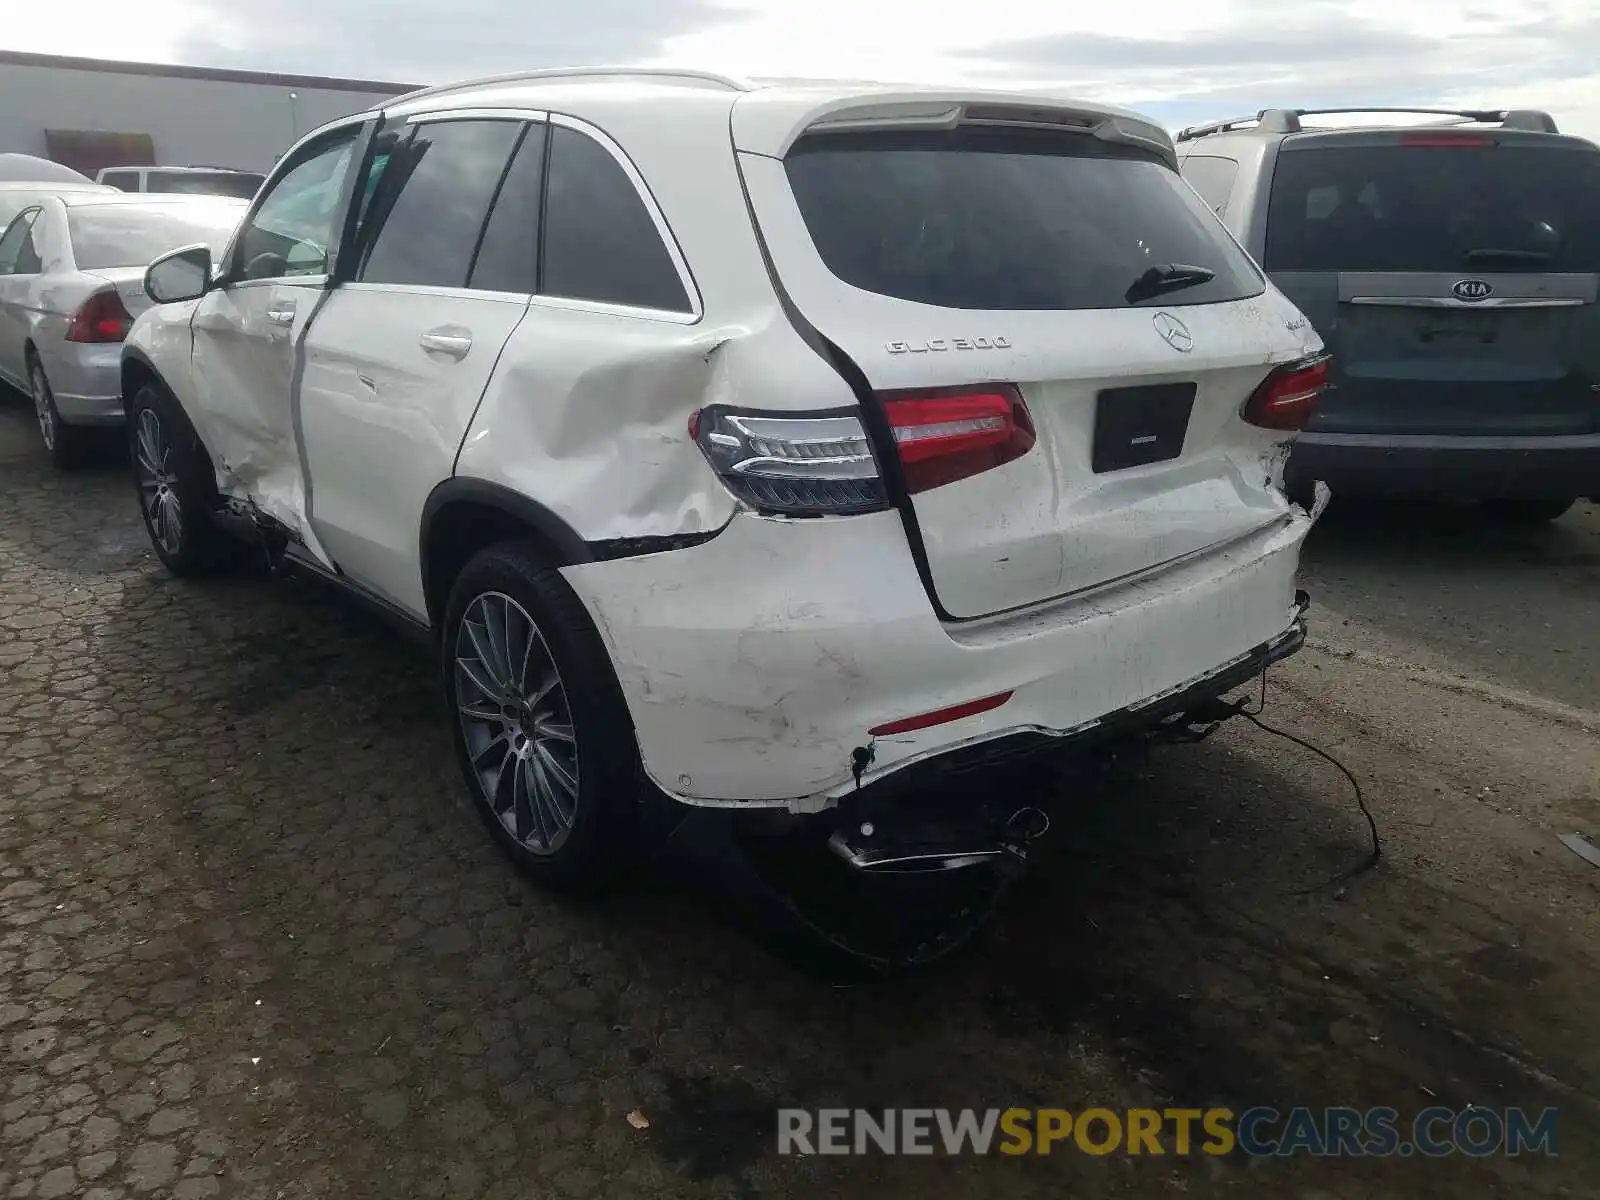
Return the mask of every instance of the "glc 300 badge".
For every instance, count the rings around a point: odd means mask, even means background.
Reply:
[[[975,336],[969,337],[936,338],[921,342],[891,341],[886,343],[886,350],[891,354],[919,353],[1001,349],[1012,348],[1008,338],[1001,336]]]

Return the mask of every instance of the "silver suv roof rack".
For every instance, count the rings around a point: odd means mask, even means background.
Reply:
[[[1179,132],[1174,141],[1186,141],[1251,125],[1256,133],[1299,133],[1304,127],[1301,118],[1309,116],[1358,114],[1425,115],[1450,117],[1467,122],[1495,124],[1507,129],[1552,133],[1559,132],[1553,116],[1541,110],[1483,110],[1381,107],[1369,108],[1350,108],[1298,109],[1264,109],[1255,114],[1188,127]]]
[[[750,84],[731,77],[710,72],[675,68],[655,68],[631,66],[592,66],[585,67],[535,69],[489,75],[419,89],[393,97],[383,102],[383,106],[424,98],[500,84],[565,79],[624,78],[656,78],[712,86],[734,91],[748,91]]]

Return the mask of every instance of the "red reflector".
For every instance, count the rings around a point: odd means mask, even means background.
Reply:
[[[133,319],[124,306],[120,297],[113,288],[92,294],[72,318],[65,336],[66,341],[84,343],[116,343],[124,340],[131,326]]]
[[[1270,373],[1243,407],[1242,416],[1248,422],[1262,428],[1290,430],[1301,430],[1308,421],[1325,386],[1330,359],[1326,354],[1284,365]]]
[[[885,736],[915,731],[993,710],[1005,704],[1014,694],[1010,691],[920,715],[886,723],[869,729],[871,736]]]
[[[1433,148],[1472,147],[1484,148],[1495,146],[1494,138],[1481,133],[1467,132],[1428,132],[1405,133],[1400,135],[1400,145],[1406,147],[1429,147]]]
[[[884,393],[882,398],[910,493],[918,493],[974,475],[1018,458],[1035,445],[1035,433],[1020,393],[1012,385],[990,385],[980,388]]]

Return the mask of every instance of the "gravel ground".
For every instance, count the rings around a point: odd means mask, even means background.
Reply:
[[[562,901],[527,885],[489,847],[456,781],[428,662],[403,642],[309,585],[253,579],[179,584],[149,556],[123,467],[57,477],[43,464],[24,410],[9,402],[0,420],[0,1197],[723,1197],[1008,1196],[1534,1197],[1600,1195],[1600,872],[1557,843],[1559,832],[1600,832],[1600,516],[1587,506],[1545,530],[1484,529],[1465,514],[1336,505],[1315,534],[1305,573],[1315,601],[1312,646],[1272,676],[1268,720],[1335,753],[1359,778],[1386,839],[1383,863],[1343,884],[1317,885],[1364,857],[1367,832],[1343,778],[1314,755],[1237,721],[1200,746],[1162,748],[1136,769],[1096,788],[1036,773],[1023,783],[1058,792],[1065,807],[1033,870],[977,945],[933,970],[873,987],[834,987],[770,949],[715,891],[659,869],[604,903]],[[1242,1104],[1559,1106],[1559,1157],[1506,1159],[987,1158],[779,1158],[773,1140],[776,1106],[1201,1106]]]

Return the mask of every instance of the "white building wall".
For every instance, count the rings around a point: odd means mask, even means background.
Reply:
[[[401,89],[376,85],[384,90],[357,90],[166,76],[143,71],[116,71],[8,63],[0,57],[0,151],[47,156],[45,129],[149,134],[153,141],[158,165],[204,164],[265,171],[297,137],[329,120],[372,106]]]

